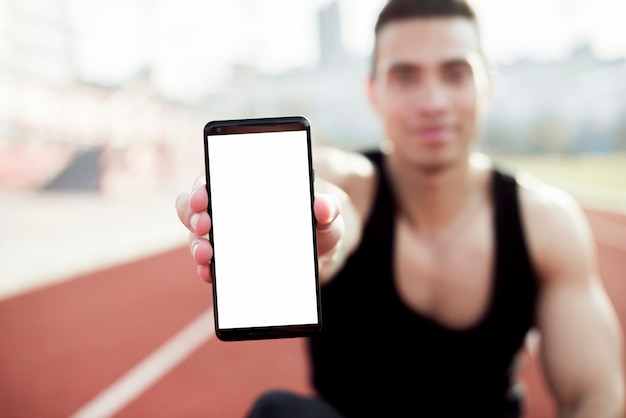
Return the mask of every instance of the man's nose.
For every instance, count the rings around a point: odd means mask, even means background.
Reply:
[[[424,82],[416,92],[414,99],[415,106],[417,111],[428,114],[431,113],[437,113],[445,110],[449,100],[446,88],[439,81],[431,80],[427,82]]]

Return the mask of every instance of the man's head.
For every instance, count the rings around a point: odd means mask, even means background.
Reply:
[[[480,42],[476,15],[468,2],[460,0],[389,0],[379,15],[375,30],[376,37],[369,88],[370,98],[375,109],[382,119],[388,139],[405,162],[430,170],[438,170],[462,160],[467,156],[482,124],[485,106],[488,100],[488,82]]]
[[[478,24],[476,15],[473,9],[467,1],[461,0],[389,0],[379,14],[374,28],[376,41],[372,57],[372,64],[371,73],[373,77],[376,72],[377,42],[379,33],[383,27],[390,23],[405,20],[419,18],[423,19],[434,18],[464,18],[475,24],[478,36]]]

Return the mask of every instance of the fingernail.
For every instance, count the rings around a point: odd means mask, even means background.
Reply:
[[[199,221],[200,215],[197,213],[195,213],[191,216],[190,221],[190,225],[194,231],[198,228],[197,227]]]
[[[197,242],[195,243],[194,244],[192,248],[192,255],[195,260],[196,256],[196,252],[199,244]]]

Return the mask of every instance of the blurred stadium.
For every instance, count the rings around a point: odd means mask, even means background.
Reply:
[[[254,53],[244,42],[261,35],[266,26],[252,26],[255,11],[263,10],[264,2],[238,0],[228,7],[208,2],[202,7],[189,0],[173,7],[168,1],[111,1],[108,6],[69,0],[1,0],[0,11],[2,40],[0,44],[0,189],[7,191],[40,190],[96,190],[101,193],[163,188],[191,178],[202,169],[199,136],[204,123],[216,118],[297,114],[304,114],[312,120],[316,139],[349,148],[377,144],[381,137],[379,125],[367,102],[362,84],[369,66],[369,53],[346,47],[343,12],[354,14],[355,2],[309,1],[299,14],[285,1],[266,2],[283,11],[284,36],[299,24],[309,31],[300,48],[310,53],[267,71],[276,55],[300,55],[291,44],[277,44],[273,54]],[[598,56],[599,42],[581,21],[579,30],[555,27],[571,38],[551,55],[521,51],[505,60],[494,61],[494,98],[489,121],[480,149],[538,172],[558,181],[558,167],[563,167],[563,178],[616,192],[624,189],[623,154],[626,150],[626,51],[615,51],[607,58]],[[573,18],[587,12],[580,2],[551,2],[543,7]],[[209,26],[227,21],[236,23],[217,40],[208,29],[192,30],[189,25]],[[488,23],[499,17],[488,13],[496,5],[487,0],[475,4]],[[369,1],[363,21],[372,22],[380,1]],[[607,3],[605,17],[624,10],[617,0]],[[552,34],[540,32],[540,23],[529,21],[539,27],[527,43]]]

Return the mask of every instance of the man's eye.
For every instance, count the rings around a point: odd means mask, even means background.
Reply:
[[[463,69],[453,69],[446,72],[445,76],[448,81],[455,82],[460,82],[466,80],[470,75],[468,71]]]
[[[392,80],[397,83],[400,84],[410,84],[414,83],[416,78],[415,77],[411,72],[397,72],[392,75]]]

